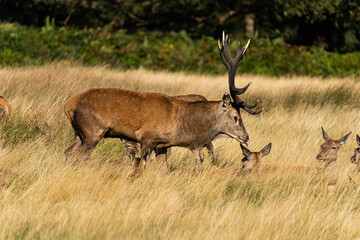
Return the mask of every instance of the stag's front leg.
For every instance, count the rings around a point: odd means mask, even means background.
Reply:
[[[214,150],[214,148],[211,142],[210,144],[206,145],[207,150],[208,152],[209,158],[212,164],[215,165]]]
[[[124,153],[122,157],[121,159],[120,157],[120,161],[128,161],[129,158],[130,164],[132,164],[135,158],[137,153],[139,152],[138,143],[133,141],[127,140],[122,140],[122,141],[124,144]]]
[[[171,151],[170,148],[160,148],[155,150],[156,158],[160,161],[167,167],[168,167],[168,163],[167,160]]]
[[[196,159],[197,163],[197,165],[196,163],[197,167],[201,164],[203,163],[204,155],[201,149],[200,148],[192,150],[193,153]]]
[[[143,140],[139,142],[141,147],[140,150],[140,158],[136,158],[133,165],[133,171],[132,175],[134,176],[140,173],[141,176],[146,167],[146,162],[150,156],[151,152],[155,149],[155,145],[152,141],[144,140]]]

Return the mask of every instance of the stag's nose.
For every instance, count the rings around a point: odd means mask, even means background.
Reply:
[[[248,146],[249,136],[247,135],[244,140],[244,145],[245,143],[247,147]]]
[[[316,157],[317,160],[321,160],[321,154],[318,154]]]

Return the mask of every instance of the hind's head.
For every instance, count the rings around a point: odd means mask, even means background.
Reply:
[[[241,144],[240,144],[244,157],[242,160],[242,169],[251,170],[256,170],[260,168],[261,163],[261,159],[265,156],[269,154],[271,149],[271,143],[270,143],[264,147],[261,151],[257,152],[253,152]]]
[[[329,136],[321,126],[323,137],[325,141],[322,145],[321,143],[321,149],[320,153],[316,156],[316,159],[321,162],[329,162],[336,161],[338,153],[339,150],[341,146],[345,144],[349,137],[351,133],[352,132],[350,132],[341,138],[337,140],[335,140],[329,137]]]
[[[351,163],[355,164],[359,164],[360,160],[359,162],[360,158],[360,139],[359,135],[356,135],[357,148],[354,150],[354,154],[350,159]]]

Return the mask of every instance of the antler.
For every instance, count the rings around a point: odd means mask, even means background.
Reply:
[[[262,110],[258,111],[252,111],[251,109],[255,108],[259,104],[259,99],[254,105],[250,105],[241,100],[238,95],[245,93],[249,86],[250,86],[251,82],[246,85],[245,87],[241,88],[236,88],[234,83],[236,71],[236,68],[239,66],[248,47],[250,42],[250,38],[247,43],[243,48],[239,49],[240,42],[238,42],[237,47],[236,54],[234,58],[231,56],[230,49],[230,40],[228,36],[223,31],[222,42],[223,47],[218,39],[218,45],[221,59],[224,64],[228,70],[229,73],[228,78],[231,98],[232,97],[234,100],[237,108],[242,108],[249,113],[253,115],[256,115],[262,112]]]

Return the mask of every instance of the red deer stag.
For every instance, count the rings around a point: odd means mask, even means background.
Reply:
[[[235,99],[232,103],[229,94],[224,94],[221,101],[193,102],[181,101],[169,96],[159,93],[139,92],[113,88],[100,88],[90,89],[75,95],[65,103],[64,110],[75,132],[75,139],[65,152],[67,158],[75,154],[80,157],[87,158],[102,138],[120,138],[140,143],[140,157],[134,161],[134,166],[139,166],[139,158],[145,168],[146,160],[153,150],[161,151],[164,155],[168,147],[176,146],[185,147],[191,150],[198,150],[211,143],[215,138],[224,137],[233,138],[240,142],[247,143],[249,138],[242,121],[239,109],[242,108],[251,114],[258,114],[262,111],[255,112],[251,110],[256,104],[252,106],[247,104],[237,96],[243,94],[248,88],[249,84],[243,88],[235,88],[234,83],[235,72],[249,44],[240,49],[238,44],[235,59],[230,56],[230,40],[226,35],[223,39],[223,47],[219,46],[221,59],[229,71],[230,94]]]
[[[122,156],[121,161],[126,161],[129,159],[131,163],[132,163],[135,158],[136,155],[139,151],[138,147],[138,143],[136,142],[126,140],[122,140],[124,144],[124,149],[125,147],[123,158]],[[189,94],[191,95],[186,95],[172,96],[178,100],[191,102],[202,101],[208,101],[204,96],[193,94]],[[210,160],[214,165],[214,159],[213,146],[211,142],[209,145],[205,146],[207,148]],[[171,148],[168,148],[166,154],[163,154],[163,158],[167,166],[167,160],[169,157],[171,152]],[[197,151],[201,151],[195,155],[200,157],[201,158],[196,160],[200,160],[201,164],[202,163],[203,159],[203,154],[202,150]]]
[[[10,115],[12,112],[12,106],[10,104],[4,97],[0,96],[0,118],[4,118],[6,116]]]

